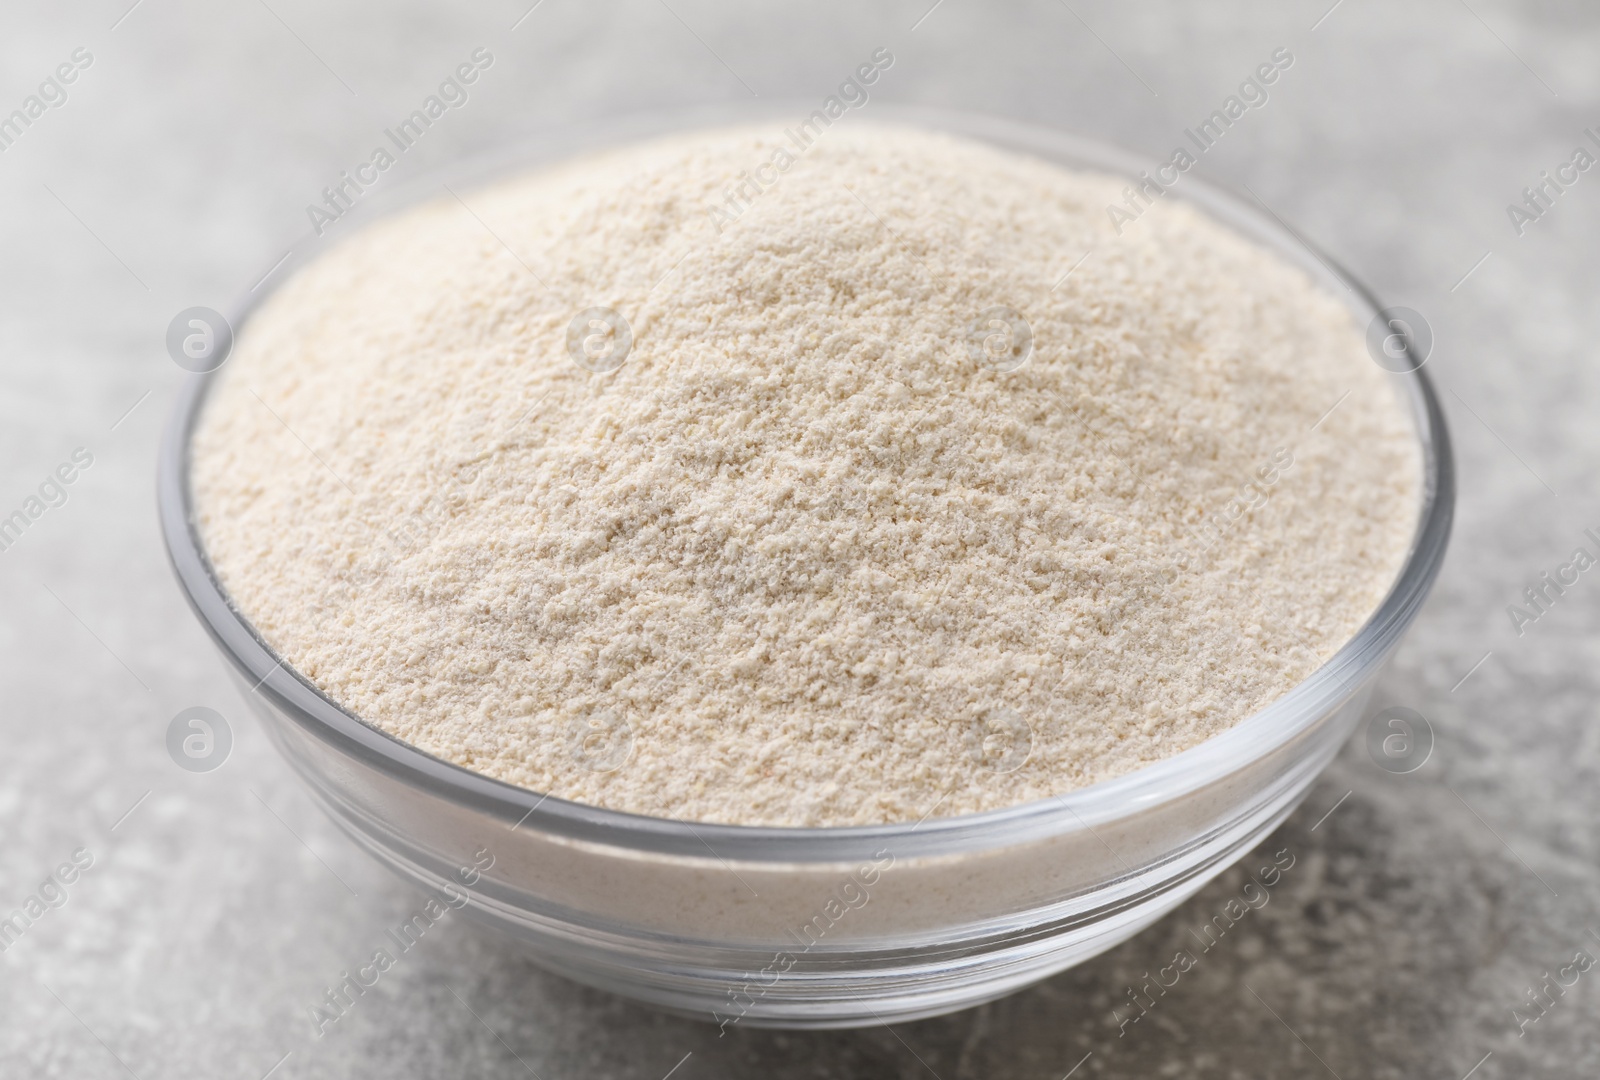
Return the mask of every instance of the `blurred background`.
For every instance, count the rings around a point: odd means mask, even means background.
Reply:
[[[1576,955],[1600,956],[1600,724],[1600,585],[1585,579],[1519,635],[1506,609],[1600,525],[1595,479],[1600,171],[1585,173],[1520,223],[1507,210],[1582,147],[1600,156],[1600,12],[1592,4],[1482,0],[1224,2],[810,3],[345,0],[83,0],[65,5],[8,5],[0,17],[0,119],[39,96],[42,113],[0,130],[0,516],[18,509],[80,449],[92,462],[0,557],[0,914],[24,905],[59,863],[90,864],[0,958],[0,1072],[8,1076],[274,1078],[349,1077],[798,1077],[1496,1077],[1593,1075],[1600,1067],[1600,970],[1584,973]],[[992,1005],[916,1024],[827,1034],[765,1032],[669,1018],[550,976],[464,920],[433,933],[325,1038],[313,1038],[307,1010],[419,898],[334,831],[264,741],[168,574],[153,508],[155,447],[182,373],[164,346],[173,315],[197,304],[227,310],[312,237],[305,207],[478,47],[495,62],[389,175],[401,180],[442,163],[627,113],[772,98],[821,99],[879,46],[896,55],[873,99],[990,112],[1083,133],[1160,160],[1278,47],[1296,57],[1262,106],[1199,161],[1199,174],[1257,196],[1381,295],[1424,314],[1437,341],[1428,364],[1452,420],[1461,477],[1455,541],[1441,581],[1373,701],[1425,715],[1435,742],[1426,765],[1405,775],[1378,768],[1359,734],[1266,849],[1300,853],[1281,887],[1120,1038],[1111,1010],[1241,889],[1242,871],[1227,872],[1161,924],[1088,964]],[[235,742],[223,768],[195,774],[178,768],[165,745],[169,721],[195,705],[226,716]]]

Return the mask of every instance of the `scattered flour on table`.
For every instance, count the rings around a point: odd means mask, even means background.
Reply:
[[[740,172],[770,159],[781,135],[728,129],[613,150],[487,188],[418,207],[351,236],[294,276],[247,322],[194,435],[192,478],[202,539],[231,597],[281,657],[357,716],[431,753],[517,785],[619,810],[704,821],[784,825],[857,825],[988,810],[1071,790],[1173,755],[1232,726],[1299,683],[1357,631],[1393,583],[1417,521],[1421,460],[1404,406],[1344,306],[1297,270],[1184,205],[1166,199],[1116,237],[1103,212],[1126,185],[949,136],[899,127],[832,130],[730,225],[710,213]],[[619,371],[593,374],[568,356],[568,323],[595,305],[623,313],[635,342]],[[1000,372],[968,351],[978,314],[1003,305],[1030,325],[1033,351],[1022,368]]]

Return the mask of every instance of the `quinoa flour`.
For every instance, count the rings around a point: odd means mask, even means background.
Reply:
[[[1417,520],[1421,459],[1402,401],[1343,305],[1294,268],[1179,202],[1162,200],[1117,237],[1104,212],[1126,186],[963,139],[903,127],[831,129],[732,223],[713,213],[740,172],[771,159],[783,136],[750,128],[705,132],[614,150],[413,209],[351,236],[294,276],[250,318],[193,435],[192,481],[201,535],[225,589],[279,656],[358,717],[434,755],[526,788],[616,809],[691,820],[770,825],[858,825],[989,810],[1070,790],[1161,760],[1227,729],[1303,681],[1367,620],[1397,575]],[[620,369],[595,374],[568,354],[568,324],[593,306],[622,313],[633,341]],[[994,332],[1015,352],[985,352]]]

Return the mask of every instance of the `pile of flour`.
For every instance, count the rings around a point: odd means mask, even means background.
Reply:
[[[292,278],[247,323],[194,434],[192,480],[204,544],[234,602],[286,661],[361,719],[463,767],[563,798],[657,816],[744,824],[849,825],[981,811],[1065,792],[1165,758],[1229,728],[1299,683],[1355,633],[1393,583],[1416,525],[1421,465],[1407,413],[1344,306],[1287,264],[1170,198],[1116,236],[1104,213],[1126,184],[918,129],[860,126],[830,130],[730,223],[712,209],[784,141],[779,131],[721,130],[620,149],[417,208],[352,236]],[[600,374],[574,362],[568,326],[591,307],[620,312],[633,339],[624,365]],[[600,352],[622,341],[599,323]]]

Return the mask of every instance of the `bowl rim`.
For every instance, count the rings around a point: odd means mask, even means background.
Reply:
[[[1421,507],[1405,561],[1383,600],[1356,633],[1308,677],[1252,716],[1186,750],[1128,773],[1061,794],[979,813],[883,824],[838,826],[741,825],[662,818],[570,801],[504,782],[439,758],[360,719],[329,698],[274,652],[224,590],[201,541],[189,484],[191,435],[210,388],[224,366],[186,378],[167,424],[157,464],[157,505],[164,541],[177,580],[196,616],[244,681],[320,742],[419,791],[551,836],[654,854],[764,862],[842,862],[892,845],[896,855],[931,857],[1035,839],[1125,818],[1215,783],[1293,741],[1360,688],[1388,657],[1417,613],[1441,567],[1455,510],[1455,472],[1449,433],[1437,393],[1420,362],[1411,372],[1390,374],[1403,383],[1422,454]],[[636,113],[559,128],[492,153],[465,157],[395,186],[351,212],[363,224],[398,208],[440,197],[442,182],[489,183],[504,173],[568,161],[576,151],[620,145],[629,139],[804,114],[815,102],[767,100],[755,104]],[[886,120],[964,135],[1067,167],[1132,177],[1155,160],[1051,127],[980,113],[879,103]],[[1375,318],[1382,305],[1351,274],[1313,247],[1270,208],[1188,174],[1171,192],[1308,273],[1361,318]],[[262,289],[321,253],[296,247],[227,314],[236,334],[271,289]]]

